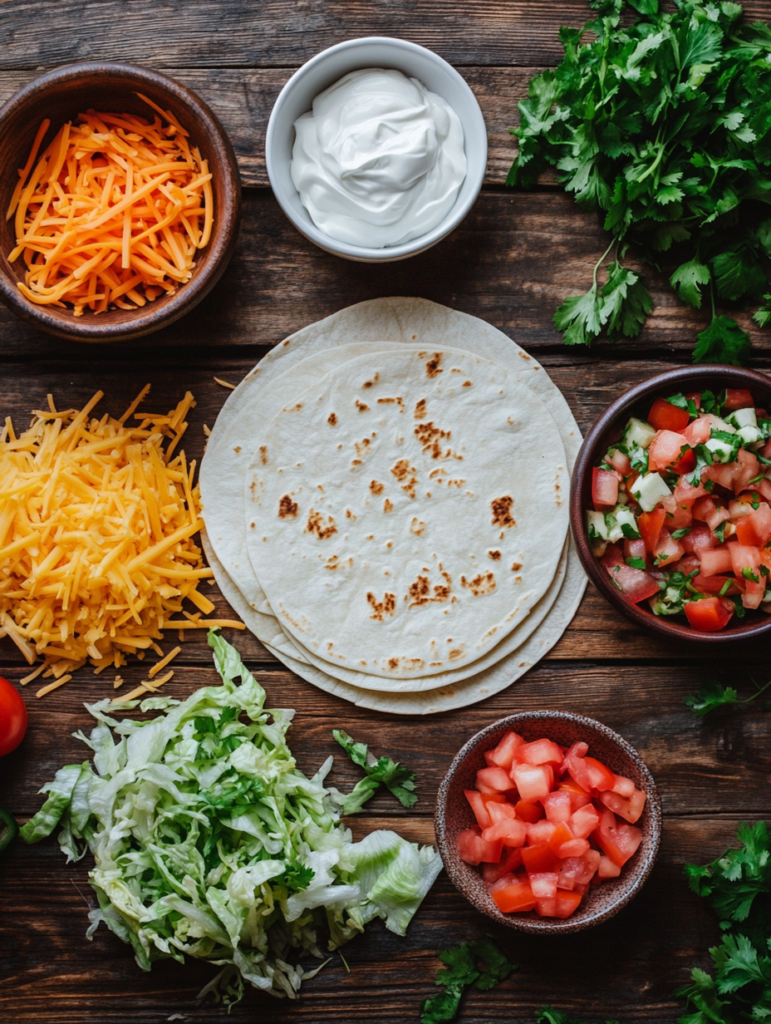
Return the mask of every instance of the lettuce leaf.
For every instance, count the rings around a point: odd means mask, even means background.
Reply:
[[[97,722],[89,737],[78,735],[93,751],[93,761],[65,767],[41,791],[49,794],[42,808],[20,831],[26,843],[36,842],[60,828],[59,840],[70,861],[91,852],[95,862],[89,876],[100,906],[90,913],[89,939],[101,922],[134,948],[137,963],[147,971],[158,958],[194,956],[223,968],[203,990],[228,1004],[242,998],[245,982],[276,996],[296,997],[303,979],[317,973],[296,963],[307,956],[319,957],[323,931],[331,950],[345,943],[376,917],[401,936],[442,867],[434,848],[421,848],[388,831],[375,832],[356,844],[340,821],[340,799],[324,785],[332,757],[310,779],[298,770],[285,737],[295,712],[264,709],[266,694],[232,646],[212,630],[208,637],[223,685],[199,689],[184,701],[155,697],[119,707],[162,712],[148,720],[114,719],[108,699],[87,707]]]

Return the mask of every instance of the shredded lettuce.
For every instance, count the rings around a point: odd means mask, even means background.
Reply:
[[[232,1004],[243,996],[244,981],[275,996],[295,998],[303,979],[314,975],[297,962],[306,956],[321,957],[320,932],[327,932],[330,951],[345,943],[378,916],[392,932],[402,935],[442,867],[435,849],[411,844],[391,831],[377,831],[356,844],[340,821],[340,799],[323,784],[333,762],[331,756],[311,779],[298,770],[286,739],[294,711],[264,709],[265,693],[231,645],[212,630],[208,638],[224,685],[200,689],[183,702],[159,696],[120,706],[163,713],[147,721],[114,720],[108,699],[87,707],[97,722],[89,737],[76,735],[93,750],[93,762],[63,767],[41,792],[49,794],[41,810],[19,831],[27,843],[37,842],[60,827],[59,842],[69,862],[92,852],[95,864],[89,876],[100,906],[90,913],[89,939],[101,922],[134,948],[137,962],[146,971],[157,958],[195,956],[223,968],[203,991]]]

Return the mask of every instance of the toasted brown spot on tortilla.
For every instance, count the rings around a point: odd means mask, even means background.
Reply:
[[[394,506],[390,499],[386,498],[384,502],[384,506],[383,508],[384,514],[393,510]]]
[[[516,525],[515,520],[511,513],[515,499],[508,495],[501,496],[503,497],[496,498],[491,502],[492,520],[492,525],[506,528],[510,528]]]
[[[349,509],[345,509],[345,514],[346,518],[351,519],[356,519],[356,518],[355,514]]]
[[[474,579],[467,581],[465,576],[461,576],[461,585],[470,590],[473,596],[482,596],[492,592],[496,589],[496,584],[495,575],[490,571],[478,574]]]
[[[360,413],[369,410],[369,406],[365,403],[361,402],[359,399],[355,399],[355,404]]]
[[[425,528],[425,522],[421,521],[417,517],[413,517],[410,526],[410,532],[418,536],[422,534]]]
[[[397,480],[402,488],[411,498],[415,498],[416,487],[418,480],[415,468],[410,465],[409,460],[405,458],[398,461],[391,469],[391,473]]]
[[[497,561],[501,559],[501,551],[497,549],[488,550],[488,555],[493,561]]]
[[[236,454],[240,454],[241,450],[241,446],[236,446],[234,447],[234,451]]]
[[[306,526],[304,532],[312,533],[320,540],[325,540],[337,533],[335,522],[333,516],[324,517],[323,514],[311,508]]]
[[[385,485],[375,480],[372,480],[369,486],[370,491],[375,495],[378,495],[382,493]]]
[[[511,567],[512,571],[516,572],[522,569],[522,563],[518,562],[515,561],[512,565]]]
[[[336,425],[338,421],[335,413],[331,412],[327,420],[328,424],[334,426]]]
[[[400,408],[400,414],[404,412],[405,410],[404,402],[402,398],[397,396],[398,397],[385,397],[377,399],[378,404],[398,404]]]
[[[421,419],[425,418],[426,414],[426,399],[422,397],[416,404],[414,414],[414,419]]]
[[[430,359],[426,363],[426,373],[429,378],[434,378],[444,371],[441,369],[442,353],[434,353]]]
[[[367,601],[373,609],[373,614],[369,616],[371,619],[382,622],[386,616],[393,616],[396,605],[396,599],[394,594],[389,592],[385,592],[382,602],[379,602],[372,592],[367,592]]]
[[[448,458],[453,454],[449,449],[443,452],[440,441],[451,437],[451,431],[441,429],[432,422],[417,424],[414,429],[414,434],[421,445],[424,453],[430,452],[432,459]]]
[[[517,354],[526,361],[530,361],[530,356],[525,353],[524,351],[520,350]]]
[[[260,460],[263,465],[266,465],[268,461],[267,451],[267,447],[263,445],[264,446],[260,446],[259,451]]]
[[[337,555],[332,555],[327,561],[324,565],[324,568],[331,571],[337,570],[339,567],[339,561]]]
[[[379,374],[380,373],[376,372],[372,380],[365,381],[362,386],[363,388],[367,389],[372,387],[376,382],[379,378]]]
[[[464,387],[468,387],[472,386],[472,382],[469,380],[468,380],[464,382],[462,386]]]
[[[279,501],[279,510],[278,514],[280,519],[289,519],[296,518],[299,511],[299,507],[297,503],[293,501],[290,495],[286,494],[281,497]]]
[[[457,648],[450,651],[448,656],[449,660],[453,661],[463,656],[464,652],[462,648],[457,650]]]

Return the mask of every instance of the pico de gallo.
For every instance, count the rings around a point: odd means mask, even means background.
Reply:
[[[579,741],[566,748],[545,737],[529,743],[512,731],[506,733],[496,747],[483,753],[487,766],[476,773],[476,789],[464,791],[478,824],[460,833],[457,840],[459,856],[468,864],[481,866],[482,876],[497,907],[504,913],[535,911],[541,917],[567,918],[575,912],[590,887],[617,876],[642,842],[642,832],[635,824],[643,812],[647,796],[631,779],[617,775],[589,753],[588,743]]]
[[[655,616],[684,615],[694,631],[718,632],[735,617],[743,618],[748,610],[771,611],[771,588],[766,586],[771,568],[771,420],[766,410],[757,407],[749,390],[729,388],[717,395],[707,390],[655,399],[646,420],[630,417],[619,440],[609,447],[601,463],[592,470],[592,509],[586,512],[587,531],[592,550],[610,576],[613,585],[634,605],[646,601]]]

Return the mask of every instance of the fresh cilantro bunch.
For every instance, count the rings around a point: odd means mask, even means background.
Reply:
[[[333,736],[346,752],[352,761],[367,772],[365,777],[359,781],[350,794],[345,795],[342,807],[343,814],[350,815],[359,811],[365,802],[369,800],[383,783],[405,808],[412,808],[417,801],[415,774],[400,764],[385,756],[376,759],[368,751],[367,745],[353,740],[344,730],[333,730]]]
[[[771,1017],[771,957],[768,950],[771,937],[771,844],[766,824],[762,821],[752,826],[741,824],[737,834],[742,847],[730,850],[711,864],[705,866],[687,865],[685,871],[692,889],[705,898],[719,917],[724,936],[719,946],[709,949],[713,962],[712,975],[696,967],[691,974],[692,984],[676,993],[686,999],[688,1007],[694,1011],[679,1018],[679,1024],[731,1024],[743,1020],[766,1024]]]
[[[462,996],[466,989],[472,987],[485,991],[493,988],[507,977],[518,965],[512,964],[488,935],[482,935],[479,939],[441,952],[439,956],[446,968],[437,972],[436,985],[444,987],[444,991],[432,998],[424,1000],[421,1006],[421,1024],[439,1024],[454,1020],[458,1013]]]
[[[547,70],[531,79],[528,98],[520,103],[519,151],[506,184],[532,187],[541,172],[551,166],[582,208],[602,211],[612,241],[595,268],[591,287],[584,295],[567,298],[553,318],[566,344],[588,344],[604,331],[610,340],[636,336],[652,308],[651,296],[639,275],[622,264],[631,247],[643,261],[658,268],[664,253],[678,262],[669,282],[681,301],[700,309],[707,295],[712,319],[698,337],[693,360],[742,364],[750,354],[750,337],[729,317],[715,315],[715,299],[766,303],[754,313],[760,327],[771,322],[771,295],[762,262],[771,252],[771,25],[740,25],[741,5],[723,0],[675,0],[674,12],[662,10],[658,0],[590,0],[599,17],[581,29],[561,28],[565,57],[557,70]],[[639,15],[632,25],[621,24],[627,2]],[[610,254],[604,285],[598,282],[598,270]]]

